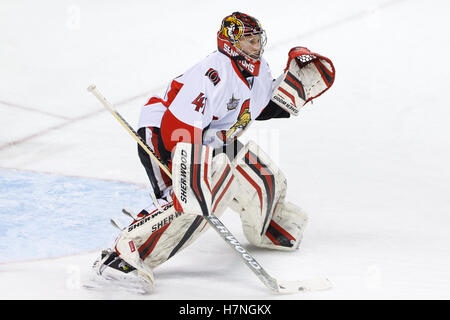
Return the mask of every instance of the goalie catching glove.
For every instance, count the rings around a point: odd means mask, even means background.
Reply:
[[[331,60],[321,55],[312,52],[304,47],[294,47],[289,52],[287,65],[283,73],[278,80],[278,85],[273,92],[271,100],[291,114],[297,116],[300,108],[310,101],[322,94],[332,86],[335,76],[335,70]]]

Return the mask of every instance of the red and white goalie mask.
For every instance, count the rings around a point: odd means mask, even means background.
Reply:
[[[264,51],[267,40],[265,32],[262,28],[258,20],[246,14],[238,12],[234,12],[233,14],[226,17],[222,20],[221,27],[217,35],[218,41],[218,50],[236,61],[239,65],[249,72],[251,75],[256,76],[259,74],[260,60]]]

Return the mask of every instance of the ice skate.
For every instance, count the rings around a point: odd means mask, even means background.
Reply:
[[[110,249],[107,249],[102,251],[100,256],[94,263],[92,267],[94,275],[93,276],[90,283],[86,284],[85,287],[91,289],[110,287],[121,288],[131,292],[145,294],[151,292],[153,285],[153,278],[145,273],[140,271],[126,262],[114,251]]]

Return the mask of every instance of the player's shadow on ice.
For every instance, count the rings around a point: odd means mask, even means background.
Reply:
[[[163,279],[170,280],[187,277],[194,279],[217,278],[217,274],[227,274],[232,277],[238,279],[242,277],[242,272],[247,272],[247,266],[241,257],[225,244],[224,247],[217,251],[203,252],[200,258],[197,254],[195,261],[191,261],[188,266],[175,266],[171,263],[176,261],[170,261],[168,265],[161,265],[154,270],[155,278],[163,280]],[[248,243],[241,243],[244,248],[263,266],[267,263],[271,266],[274,256],[290,256],[291,252],[271,250],[266,248],[262,248]]]
[[[187,279],[185,278],[193,279],[197,278],[199,279],[212,278],[217,277],[218,273],[224,271],[220,267],[218,268],[210,267],[210,269],[203,268],[199,268],[199,270],[189,269],[176,268],[172,268],[169,270],[163,270],[163,268],[159,268],[155,270],[155,277],[158,281],[161,280],[166,280]]]

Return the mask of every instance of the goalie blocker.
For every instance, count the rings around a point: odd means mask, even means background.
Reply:
[[[249,242],[257,246],[279,250],[293,250],[298,248],[308,216],[298,207],[291,203],[285,201],[286,189],[286,179],[280,170],[254,142],[250,142],[240,150],[235,159],[231,162],[226,154],[220,153],[214,156],[211,148],[206,146],[178,143],[175,150],[172,164],[173,194],[173,201],[161,204],[162,210],[147,208],[148,214],[135,220],[121,232],[116,241],[115,249],[121,258],[131,265],[145,272],[158,266],[189,245],[208,229],[209,225],[203,216],[213,214],[219,218],[227,207],[240,214],[244,233]]]
[[[310,101],[318,97],[330,88],[334,82],[335,74],[335,69],[331,60],[321,55],[312,52],[306,48],[302,47],[294,47],[289,51],[287,64],[283,74],[277,80],[278,84],[273,93],[271,100],[291,114],[297,116],[301,107]]]

